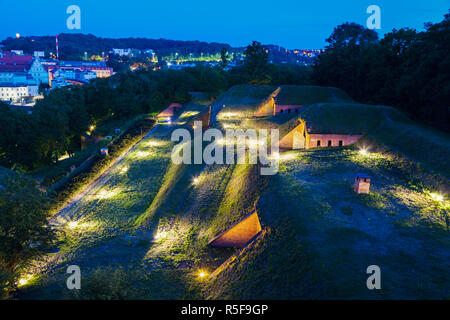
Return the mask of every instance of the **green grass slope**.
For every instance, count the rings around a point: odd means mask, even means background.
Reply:
[[[279,86],[259,85],[236,85],[231,88],[220,97],[214,104],[226,107],[222,111],[222,113],[238,113],[245,117],[249,117],[253,116],[253,112],[275,91],[279,88],[281,89],[275,98],[276,104],[287,105],[309,105],[321,102],[334,102],[351,101],[351,98],[343,91],[339,89],[331,87],[307,86],[283,85]]]
[[[203,286],[204,296],[211,299],[342,299],[424,299],[449,297],[450,277],[449,271],[450,237],[440,205],[422,191],[420,183],[412,179],[407,169],[408,163],[386,153],[369,157],[361,155],[351,148],[290,152],[296,156],[281,163],[279,174],[270,177],[257,205],[264,228],[267,232],[251,246],[240,252],[216,275]],[[355,172],[366,172],[373,177],[371,195],[356,195],[352,189]],[[366,268],[373,264],[380,265],[382,272],[382,290],[367,290],[366,285]]]

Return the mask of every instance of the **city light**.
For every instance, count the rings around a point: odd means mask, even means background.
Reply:
[[[196,177],[194,179],[193,177],[192,183],[195,185],[199,183],[199,179],[200,178]]]
[[[121,173],[126,173],[128,171],[128,167],[124,167],[121,169]]]

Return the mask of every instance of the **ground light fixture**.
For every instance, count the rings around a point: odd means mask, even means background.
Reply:
[[[363,148],[364,149],[360,149],[359,152],[360,154],[364,156],[368,154],[368,153],[367,149]]]
[[[158,231],[154,237],[154,240],[157,241],[161,240],[167,237],[167,231],[159,231],[159,233]]]
[[[199,183],[199,178],[198,177],[194,177],[192,180],[192,183],[195,185]]]
[[[204,279],[207,275],[208,277],[208,273],[204,270],[202,269],[198,271],[198,278],[200,279]]]
[[[32,274],[27,274],[22,277],[17,281],[17,285],[18,287],[22,287],[26,285],[32,280],[33,276]]]
[[[442,202],[444,200],[444,196],[443,195],[439,193],[434,192],[430,194],[431,198],[436,201]]]
[[[77,227],[78,226],[78,222],[76,221],[71,221],[69,222],[68,222],[67,226],[71,229],[73,229]]]

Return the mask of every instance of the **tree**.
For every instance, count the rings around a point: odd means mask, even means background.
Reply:
[[[332,34],[327,40],[329,44],[325,52],[318,57],[314,66],[313,78],[315,83],[319,85],[340,87],[352,97],[362,102],[390,105],[398,107],[409,113],[414,119],[432,124],[445,130],[449,131],[450,111],[449,106],[450,94],[450,23],[448,13],[441,23],[426,23],[426,31],[418,33],[414,30],[406,28],[387,33],[379,42],[375,32],[353,23],[346,23],[335,28]]]
[[[368,29],[359,24],[347,22],[338,26],[334,28],[333,32],[329,38],[325,41],[329,44],[327,48],[338,48],[349,47],[358,45],[359,46],[370,44],[376,42],[378,39],[378,35],[375,30]]]
[[[222,48],[221,53],[221,60],[222,68],[225,68],[228,64],[229,55],[227,50],[224,46],[224,48]]]
[[[0,261],[2,266],[10,273],[15,273],[20,269],[26,266],[29,261],[37,257],[46,249],[53,239],[53,232],[48,224],[48,199],[44,193],[37,189],[35,181],[27,177],[22,172],[15,173],[13,172],[7,175],[0,191]]]
[[[252,45],[248,45],[244,53],[245,57],[243,69],[247,76],[249,83],[254,84],[268,84],[271,80],[268,74],[268,53],[264,47],[259,43],[261,42],[253,41]]]

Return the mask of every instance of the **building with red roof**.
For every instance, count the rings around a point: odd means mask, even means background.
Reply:
[[[38,85],[41,83],[48,83],[49,81],[48,73],[39,59],[31,55],[20,55],[10,52],[0,52],[0,83],[5,84],[27,84]]]

